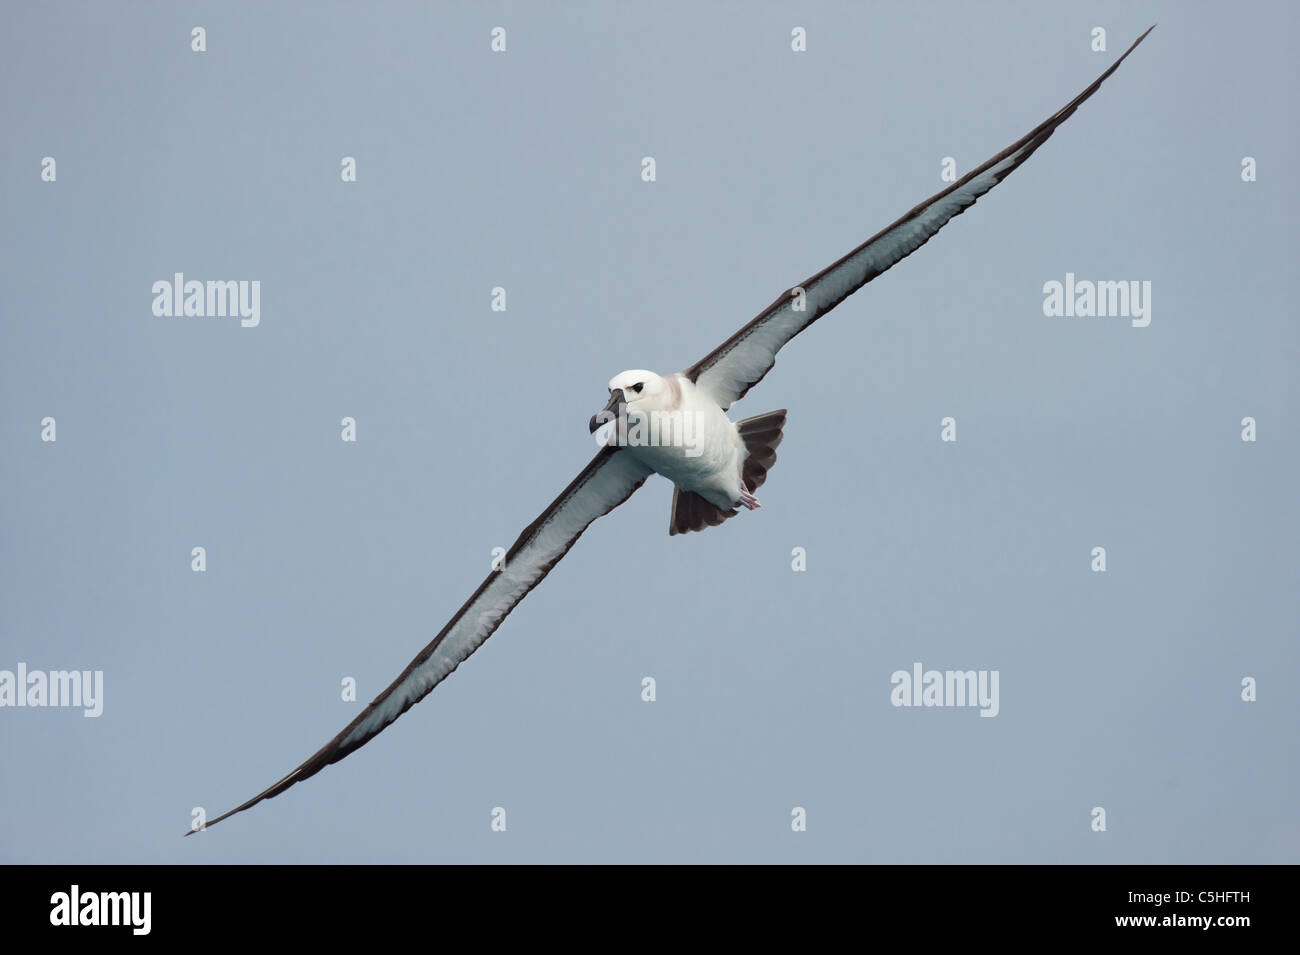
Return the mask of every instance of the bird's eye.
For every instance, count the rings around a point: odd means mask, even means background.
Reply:
[[[645,383],[635,383],[632,390],[638,394],[642,392]]]

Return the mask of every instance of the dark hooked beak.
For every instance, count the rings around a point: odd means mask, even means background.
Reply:
[[[594,433],[605,423],[616,420],[626,409],[624,395],[621,389],[612,390],[610,401],[605,408],[590,419],[589,426],[589,433]]]

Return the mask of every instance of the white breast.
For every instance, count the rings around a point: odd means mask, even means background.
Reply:
[[[673,424],[672,439],[655,445],[629,443],[628,450],[646,465],[670,480],[681,489],[695,491],[719,506],[731,507],[739,494],[741,465],[743,461],[744,447],[734,424],[717,404],[687,379],[676,376],[681,389],[680,415]],[[666,419],[660,429],[661,435],[669,432]]]

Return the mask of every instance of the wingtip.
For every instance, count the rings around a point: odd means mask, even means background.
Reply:
[[[1153,24],[1149,27],[1134,41],[1125,55],[1142,42],[1155,28],[1157,24]]]

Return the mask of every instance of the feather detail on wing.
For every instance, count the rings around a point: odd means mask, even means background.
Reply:
[[[962,213],[1024,162],[1111,75],[1154,26],[1141,35],[1126,52],[1083,92],[1035,129],[949,187],[919,205],[821,272],[780,295],[770,306],[711,353],[682,373],[726,410],[764,377],[774,364],[777,352],[790,340],[854,292],[923,245],[954,217]]]
[[[364,745],[435,688],[496,630],[503,620],[550,571],[593,521],[625,502],[653,471],[625,452],[606,445],[535,522],[525,529],[503,560],[435,638],[419,653],[402,674],[339,734],[280,781],[238,807],[205,824],[211,826],[266,799],[272,798]]]

